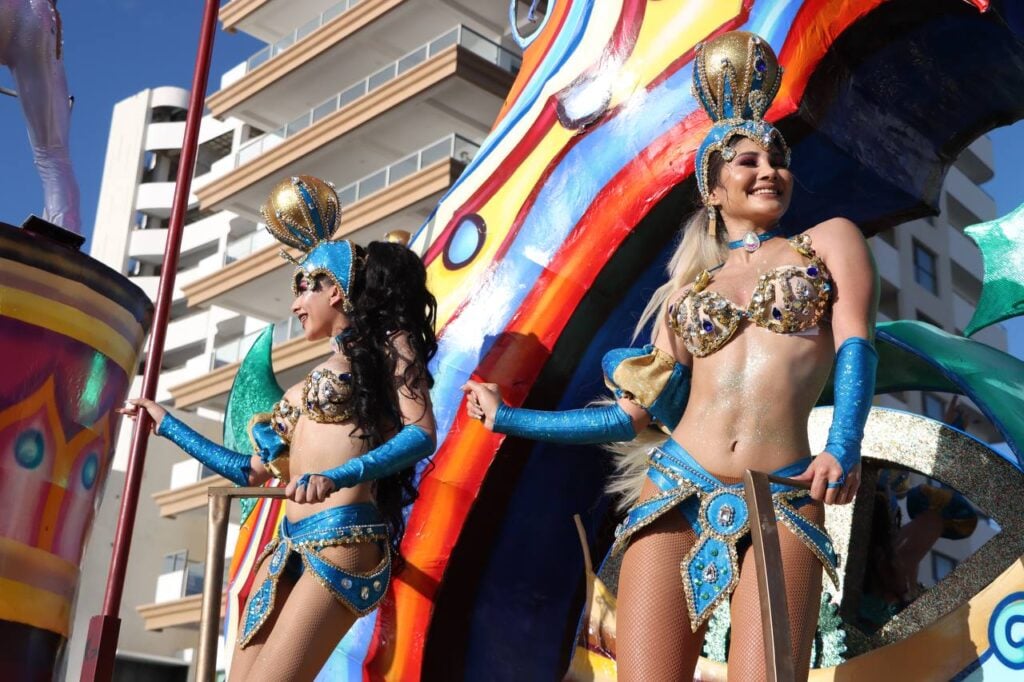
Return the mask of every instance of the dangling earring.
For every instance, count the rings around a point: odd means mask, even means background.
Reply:
[[[708,227],[708,235],[713,238],[717,238],[717,208],[713,205],[707,205]]]

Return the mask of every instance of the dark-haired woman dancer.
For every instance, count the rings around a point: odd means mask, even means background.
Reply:
[[[279,183],[262,209],[268,228],[280,241],[306,252],[294,274],[292,311],[301,323],[307,340],[331,338],[334,353],[288,391],[270,414],[256,415],[249,428],[255,455],[236,453],[204,439],[150,400],[134,400],[126,413],[133,417],[139,407],[148,410],[159,433],[237,485],[257,485],[273,477],[288,480],[286,516],[276,537],[259,556],[253,590],[244,611],[230,676],[232,680],[312,680],[355,619],[375,609],[386,591],[392,571],[400,570],[399,544],[404,528],[402,508],[415,500],[414,465],[434,451],[435,425],[428,393],[433,381],[426,365],[437,349],[433,326],[436,301],[427,289],[425,269],[417,256],[399,243],[373,242],[365,250],[347,240],[329,241],[340,220],[339,200],[330,184],[302,175]]]

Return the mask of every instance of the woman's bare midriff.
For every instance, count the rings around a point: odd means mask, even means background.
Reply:
[[[304,415],[299,418],[292,433],[289,455],[289,468],[292,479],[296,479],[307,473],[316,473],[337,467],[365,452],[364,442],[358,435],[352,422],[338,423],[318,423]],[[286,506],[286,517],[293,522],[313,515],[326,509],[364,502],[373,502],[372,483],[368,482],[349,488],[343,488],[333,493],[324,501],[317,503],[301,503],[289,502]],[[302,397],[301,385],[291,388],[284,397],[294,404],[300,404]]]
[[[691,390],[686,411],[671,436],[709,471],[722,477],[739,478],[748,469],[770,472],[810,455],[807,434],[807,419],[829,375],[834,351],[831,332],[826,325],[801,334],[782,335],[744,323],[734,337],[716,352],[703,358],[693,358]]]

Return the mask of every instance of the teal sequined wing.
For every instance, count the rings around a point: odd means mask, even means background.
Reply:
[[[240,365],[228,396],[225,414],[223,440],[225,447],[240,452],[250,452],[252,447],[247,434],[249,423],[254,414],[270,412],[285,392],[278,383],[273,371],[271,355],[273,343],[273,324],[262,332],[253,344]],[[256,503],[254,498],[241,499],[242,522],[248,517]]]

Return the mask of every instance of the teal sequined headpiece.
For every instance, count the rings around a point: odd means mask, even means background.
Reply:
[[[728,162],[736,154],[728,144],[730,139],[738,135],[750,139],[766,150],[777,144],[783,150],[787,167],[789,163],[790,151],[780,131],[762,118],[778,91],[783,72],[771,47],[756,34],[742,31],[731,31],[697,46],[693,78],[693,92],[713,122],[713,126],[699,148],[696,159],[696,176],[701,197],[706,203],[710,191],[711,179],[707,177],[709,159],[712,153],[719,151]]]
[[[326,276],[340,288],[346,297],[344,307],[347,312],[352,309],[348,297],[358,259],[354,244],[347,240],[330,240],[340,225],[341,212],[338,197],[332,185],[315,177],[303,175],[289,178],[277,184],[260,210],[268,230],[278,241],[306,252],[298,261],[282,250],[281,255],[298,266],[293,283],[293,292],[298,296],[298,282],[304,277],[311,280],[318,276]]]

